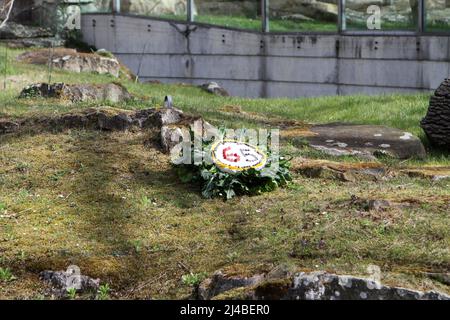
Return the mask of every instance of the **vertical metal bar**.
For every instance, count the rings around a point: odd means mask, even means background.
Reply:
[[[7,74],[8,58],[8,45],[5,45],[5,53],[4,70],[4,78],[3,87],[5,91],[6,89],[6,80]]]
[[[426,29],[426,9],[425,0],[418,0],[418,12],[417,19],[418,17],[417,26],[417,31],[419,34],[423,33]]]
[[[337,20],[338,26],[338,32],[341,33],[345,31],[346,30],[346,26],[345,7],[345,0],[338,0],[338,22]]]
[[[112,9],[113,13],[120,13],[121,11],[121,0],[113,0],[113,7]]]
[[[192,0],[188,0],[187,3],[187,22],[193,22],[194,20],[194,10],[193,5],[194,7],[194,1]]]
[[[262,32],[266,33],[270,31],[269,11],[269,0],[261,0],[261,10],[262,28]]]

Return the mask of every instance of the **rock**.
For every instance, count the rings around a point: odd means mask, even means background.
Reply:
[[[401,288],[384,286],[373,280],[350,276],[330,274],[325,272],[313,272],[311,273],[300,273],[293,277],[292,281],[292,285],[285,296],[280,298],[285,299],[314,300],[450,300],[449,296],[435,292],[422,292]],[[258,299],[264,299],[263,296],[257,296]]]
[[[398,129],[390,128],[385,126],[367,125],[335,124],[328,124],[324,125],[317,125],[310,128],[310,131],[317,135],[305,137],[311,147],[315,149],[334,156],[351,155],[372,159],[376,156],[380,154],[388,155],[399,159],[418,158],[423,159],[426,155],[425,149],[420,139],[407,132]]]
[[[389,201],[385,200],[369,200],[368,203],[368,208],[369,210],[382,211],[390,207],[391,207],[391,203]]]
[[[183,133],[182,128],[175,126],[163,126],[160,133],[161,135],[161,145],[164,152],[169,153],[180,141],[180,139],[175,139],[183,136]]]
[[[276,278],[269,278],[262,274],[258,274],[252,277],[228,277],[220,272],[216,272],[213,277],[202,282],[198,289],[199,299],[231,299],[235,298],[253,300],[368,300],[450,300],[450,296],[435,291],[424,292],[397,287],[384,286],[377,280],[346,275],[332,274],[322,271],[307,273],[301,272],[291,276]]]
[[[18,130],[20,126],[18,123],[13,121],[4,119],[0,119],[0,134],[2,134],[14,132]]]
[[[107,115],[103,113],[99,113],[98,118],[98,126],[100,130],[107,130],[111,131],[114,130],[123,131],[129,129],[133,124],[133,120],[128,114],[124,113],[120,113],[116,115],[110,116]]]
[[[119,102],[126,101],[132,98],[132,97],[124,86],[118,83],[100,84],[72,84],[56,83],[52,84],[42,83],[38,83],[27,86],[20,93],[20,98],[34,98],[38,97],[43,98],[52,98],[68,100],[72,102],[97,101],[104,101]]]
[[[77,293],[95,292],[99,289],[100,279],[95,279],[81,274],[79,268],[75,266],[69,266],[66,271],[48,271],[48,270],[40,272],[40,279],[50,284],[55,292],[65,297],[69,289],[75,289]]]
[[[421,125],[431,143],[441,148],[450,149],[450,79],[446,79],[438,88],[430,99],[428,111],[425,117],[421,122]]]
[[[409,168],[400,170],[400,172],[405,174],[413,178],[418,178],[429,179],[435,182],[443,180],[450,179],[450,167],[442,166],[428,166],[426,167]]]
[[[450,286],[450,273],[432,273],[428,272],[424,274],[431,279],[435,280],[448,286]]]
[[[338,9],[336,2],[330,3],[321,1],[311,0],[288,1],[282,0],[272,0],[270,3],[271,11],[271,15],[279,17],[286,16],[284,15],[300,14],[315,20],[322,21],[337,21]]]
[[[214,94],[218,96],[229,96],[229,93],[215,82],[210,82],[200,85],[200,88],[212,94]]]
[[[258,4],[257,2],[249,0],[242,0],[238,1],[195,1],[199,12],[202,14],[217,15],[221,15],[225,12],[231,16],[242,16],[255,18],[255,16],[258,10],[257,6]]]
[[[297,22],[314,21],[314,19],[306,16],[302,14],[298,13],[297,14],[285,15],[281,16],[280,18],[283,20],[289,20]]]
[[[173,124],[179,122],[182,118],[182,114],[183,114],[181,110],[172,107],[170,108],[166,108],[159,110],[161,111],[157,113],[156,112],[154,117],[150,118],[151,122],[155,122],[159,126],[163,126]],[[143,124],[145,128],[147,122],[142,123]]]
[[[4,27],[0,29],[0,39],[9,39],[32,38],[36,38],[51,37],[55,35],[48,29],[34,26],[27,26],[10,21]]]
[[[171,124],[163,125],[161,129],[161,143],[163,150],[167,153],[171,153],[172,149],[181,142],[180,137],[185,137],[186,140],[191,138],[190,136],[190,132],[196,132],[198,136],[209,139],[213,136],[218,136],[218,129],[210,124],[199,117],[184,117],[179,121]]]
[[[42,48],[59,47],[64,46],[65,42],[65,40],[60,38],[52,37],[48,37],[50,38],[33,38],[11,39],[3,41],[1,41],[6,43],[8,47],[13,48],[27,48],[38,47]]]
[[[229,290],[241,287],[247,287],[256,285],[264,280],[264,275],[255,275],[251,277],[237,276],[230,276],[225,274],[220,271],[218,271],[213,274],[212,278],[207,279],[202,282],[199,286],[198,291],[198,295],[199,299],[203,300],[207,300],[211,299],[211,298]]]
[[[74,72],[93,72],[101,74],[109,74],[115,77],[119,77],[120,65],[118,59],[92,53],[81,53],[73,49],[59,48],[52,49],[42,49],[26,52],[17,57],[17,61],[33,64],[48,65],[50,60],[52,61],[53,67]]]
[[[346,8],[352,9],[355,10],[361,10],[366,11],[367,8],[371,5],[376,5],[380,7],[381,7],[385,4],[385,0],[346,0]]]
[[[360,162],[356,163],[340,162],[316,159],[309,159],[300,157],[296,157],[291,160],[291,170],[309,178],[329,178],[352,182],[364,180],[376,181],[389,178],[393,172],[388,170],[379,163],[375,162]]]
[[[142,15],[182,15],[186,14],[187,10],[187,0],[122,0],[121,8],[121,12],[126,13],[130,13]],[[194,14],[196,14],[195,7],[194,9]]]
[[[161,130],[162,127],[175,123],[181,126],[191,123],[200,118],[192,118],[184,115],[180,110],[163,108],[157,109],[153,108],[134,111],[108,107],[103,107],[99,108],[90,108],[79,111],[64,114],[56,116],[44,117],[37,116],[28,118],[23,118],[16,121],[12,121],[8,119],[0,119],[0,134],[17,131],[21,129],[31,132],[35,130],[41,131],[46,130],[54,131],[75,128],[81,128],[95,130],[122,131],[134,128],[141,129],[154,129]]]

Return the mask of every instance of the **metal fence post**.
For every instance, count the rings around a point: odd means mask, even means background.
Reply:
[[[418,3],[417,28],[417,32],[420,34],[424,32],[426,28],[426,9],[425,0],[418,0],[419,3]]]
[[[187,0],[187,22],[193,22],[194,20],[194,15],[193,0]]]
[[[338,0],[338,22],[337,20],[338,26],[338,32],[341,33],[345,31],[346,30],[346,26],[345,7],[345,0]]]
[[[112,9],[113,13],[120,13],[121,11],[121,0],[113,0],[113,5]]]
[[[269,12],[269,0],[261,0],[261,10],[262,28],[262,32],[266,33],[270,31]]]

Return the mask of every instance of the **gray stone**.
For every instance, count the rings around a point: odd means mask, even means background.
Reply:
[[[52,37],[40,37],[38,38],[28,38],[10,39],[1,41],[6,43],[8,47],[13,48],[31,48],[35,47],[42,48],[59,47],[65,45],[65,40],[60,38]]]
[[[130,116],[130,115],[124,113],[120,113],[116,115],[109,116],[109,115],[103,113],[99,113],[98,118],[98,125],[100,130],[110,130],[110,131],[114,130],[123,131],[129,129],[133,124],[133,120]]]
[[[337,124],[315,125],[309,130],[316,135],[305,137],[311,147],[323,152],[334,156],[349,155],[359,156],[365,158],[370,158],[382,154],[401,159],[416,158],[423,159],[426,155],[426,151],[420,139],[407,132],[397,129],[384,126],[343,124],[335,123]]]
[[[385,286],[374,280],[350,276],[330,274],[325,272],[313,272],[311,273],[300,273],[293,277],[292,284],[287,294],[281,299],[318,300],[449,300],[450,296],[432,291],[428,292],[415,291],[403,288]],[[265,298],[260,296],[255,298]]]
[[[235,298],[254,300],[309,300],[450,300],[450,296],[434,291],[425,292],[398,287],[385,286],[373,279],[363,278],[347,275],[340,275],[332,274],[322,271],[307,273],[303,272],[279,278],[270,278],[263,274],[258,274],[252,277],[241,277],[237,276],[229,277],[221,272],[216,272],[213,277],[202,282],[198,289],[198,295],[200,299],[222,298],[229,299]],[[236,291],[237,287],[242,290]]]
[[[200,285],[198,289],[198,298],[202,300],[208,300],[222,293],[236,288],[253,286],[260,283],[264,280],[264,275],[255,275],[250,277],[234,276],[230,276],[225,274],[220,271],[216,271],[212,277],[203,281]]]
[[[218,84],[215,82],[210,82],[200,85],[200,88],[212,94],[219,96],[229,96],[229,93],[223,88]]]
[[[390,207],[391,205],[391,203],[389,201],[385,200],[369,200],[368,203],[368,209],[370,210],[381,211],[386,209]]]
[[[445,148],[450,150],[450,79],[446,79],[438,88],[430,99],[430,102],[427,114],[421,122],[421,126],[425,132],[429,140],[435,145],[439,147]]]
[[[10,133],[18,130],[20,126],[17,122],[5,119],[0,119],[0,134]]]
[[[26,52],[18,56],[17,60],[21,62],[42,65],[48,65],[51,60],[53,67],[73,72],[93,72],[101,74],[109,74],[115,77],[119,77],[120,63],[116,58],[104,56],[100,54],[77,52],[75,49],[59,48],[53,49],[43,49]]]
[[[66,271],[48,271],[48,270],[40,272],[40,278],[51,285],[55,293],[56,293],[62,296],[66,295],[68,290],[74,288],[78,293],[95,292],[98,290],[100,283],[100,279],[94,279],[85,275],[83,275],[79,272],[79,268],[75,266],[69,266]]]
[[[30,38],[34,38],[51,37],[55,35],[48,29],[39,27],[31,26],[27,26],[10,21],[0,30],[0,39],[11,39]]]
[[[28,86],[22,90],[19,97],[22,98],[34,98],[38,97],[45,98],[54,98],[68,100],[72,102],[97,101],[103,101],[120,102],[128,100],[132,98],[126,88],[120,84],[116,83],[102,84],[72,84],[56,83],[52,84],[42,83],[36,83]]]

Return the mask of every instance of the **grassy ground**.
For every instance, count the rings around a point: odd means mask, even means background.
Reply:
[[[389,180],[344,182],[328,177],[307,179],[294,171],[294,182],[288,187],[263,196],[237,198],[227,202],[202,199],[197,187],[180,183],[170,166],[168,157],[161,153],[153,135],[147,132],[130,132],[110,133],[79,130],[72,130],[57,134],[45,133],[0,136],[0,272],[0,298],[45,298],[46,288],[36,275],[43,269],[64,269],[71,264],[80,265],[82,273],[100,278],[112,288],[111,297],[116,298],[183,298],[192,290],[181,277],[191,272],[199,278],[221,268],[233,266],[242,272],[274,266],[283,263],[302,270],[327,270],[332,272],[365,275],[367,266],[373,264],[381,266],[383,283],[421,289],[433,289],[450,293],[449,287],[425,277],[424,272],[447,272],[450,266],[449,231],[450,192],[448,180],[434,182],[424,179],[399,176]],[[172,94],[177,106],[187,112],[201,115],[211,122],[234,127],[253,127],[290,120],[314,122],[345,121],[391,125],[417,134],[426,141],[417,123],[426,112],[428,95],[359,96],[306,99],[252,99],[215,97],[187,85],[141,84],[120,80],[139,100],[114,106],[127,109],[145,108],[160,105],[165,94]],[[45,67],[16,64],[12,59],[19,51],[10,51],[5,90],[0,90],[0,115],[14,117],[35,114],[51,114],[98,105],[65,103],[40,99],[20,100],[16,98],[21,87],[31,82],[46,81],[48,75]],[[53,81],[102,83],[115,80],[106,76],[55,71],[52,75]],[[364,204],[366,199],[386,199],[400,204],[381,211],[370,211]],[[435,151],[425,162],[408,162],[417,165],[450,165],[448,153]],[[284,151],[296,156],[324,157],[285,143]],[[393,169],[406,163],[386,162],[386,166]],[[5,269],[10,270],[16,279],[9,281]],[[354,163],[358,159],[345,159]]]

